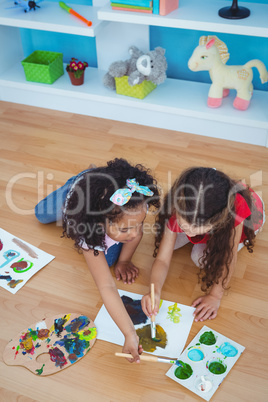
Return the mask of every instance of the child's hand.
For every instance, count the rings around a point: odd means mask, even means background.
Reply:
[[[118,280],[122,279],[122,281],[126,284],[130,284],[134,283],[136,278],[137,278],[139,273],[139,269],[130,261],[118,261],[115,266],[115,270],[114,268],[116,279]]]
[[[124,353],[128,353],[132,354],[133,358],[134,359],[127,359],[129,362],[134,363],[132,362],[140,363],[140,360],[139,355],[142,354],[143,350],[142,345],[139,345],[139,338],[136,334],[135,331],[134,333],[125,337],[125,341],[122,352]]]
[[[152,314],[157,315],[157,314],[159,310],[160,298],[161,297],[156,294],[155,295],[155,307],[154,311],[152,311],[151,298],[151,293],[147,293],[149,294],[144,295],[141,301],[141,304],[143,312],[149,317],[153,316],[152,315]]]
[[[217,316],[217,312],[219,308],[221,299],[209,294],[208,295],[202,296],[198,298],[192,303],[192,307],[196,307],[196,309],[194,313],[195,319],[195,321],[204,321],[207,319],[213,319]]]

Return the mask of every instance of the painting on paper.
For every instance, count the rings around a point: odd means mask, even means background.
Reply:
[[[20,239],[6,231],[0,228],[0,286],[14,294],[37,272],[55,258],[55,257]]]
[[[164,300],[161,300],[159,312],[156,317],[156,340],[151,339],[150,319],[143,313],[141,306],[142,295],[120,290],[119,293],[127,311],[131,318],[144,350],[146,352],[159,356],[163,356],[171,358],[175,358],[180,355],[187,340],[194,318],[193,316],[194,308],[177,303]],[[97,338],[103,340],[123,346],[124,344],[124,336],[116,325],[103,305],[94,321],[98,329],[98,334]]]
[[[180,356],[174,365],[170,368],[166,374],[169,377],[190,390],[207,401],[209,401],[235,363],[244,351],[245,347],[206,326],[204,326]]]

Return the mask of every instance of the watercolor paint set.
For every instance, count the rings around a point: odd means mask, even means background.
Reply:
[[[245,349],[245,347],[233,341],[221,334],[213,330],[205,325],[199,332],[188,346],[179,357],[174,365],[170,368],[166,374],[169,377],[190,390],[207,401],[211,398],[224,379]]]

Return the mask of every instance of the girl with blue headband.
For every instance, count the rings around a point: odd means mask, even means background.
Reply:
[[[139,355],[142,351],[134,326],[126,310],[117,290],[115,283],[109,268],[114,264],[115,278],[129,284],[133,283],[138,276],[139,270],[131,261],[132,256],[141,240],[143,232],[143,224],[149,207],[159,208],[159,194],[155,179],[151,175],[149,170],[140,164],[133,166],[123,159],[116,159],[108,162],[107,166],[88,169],[69,179],[65,185],[52,193],[38,204],[35,209],[36,218],[42,223],[54,222],[62,219],[63,225],[63,235],[73,240],[75,248],[83,254],[103,300],[105,307],[125,337],[124,352],[131,353],[133,357],[132,361],[139,362]]]

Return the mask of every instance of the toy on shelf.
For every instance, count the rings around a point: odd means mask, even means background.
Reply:
[[[263,62],[256,59],[250,61],[243,65],[239,65],[229,66],[225,65],[229,58],[228,48],[225,43],[215,36],[202,36],[199,41],[199,46],[197,46],[188,62],[189,69],[195,72],[198,71],[209,71],[210,77],[212,81],[209,91],[207,103],[209,107],[215,108],[221,106],[222,102],[222,98],[228,96],[230,89],[235,89],[237,92],[233,105],[237,110],[245,110],[248,108],[253,92],[253,87],[252,83],[253,75],[252,68],[255,67],[258,69],[260,76],[261,83],[266,83],[268,80],[268,72]]]
[[[63,2],[61,2],[63,1],[59,2],[59,6],[66,11],[72,15],[76,17],[85,23],[89,26],[93,25],[92,24],[92,22],[88,20],[79,14],[74,10]]]
[[[39,4],[38,6],[37,4],[41,2],[42,0],[37,1],[29,0],[31,1],[21,0],[18,0],[14,1],[14,6],[6,8],[8,9],[12,8],[16,8],[16,6],[22,7],[23,8],[25,13],[26,13],[32,10],[36,11],[36,8],[40,8]]]
[[[150,91],[160,84],[164,82],[166,78],[167,62],[165,56],[165,49],[158,47],[151,51],[144,53],[135,46],[131,46],[129,49],[130,58],[128,60],[113,62],[109,68],[103,79],[103,83],[107,88],[114,89],[119,93],[118,88],[119,81],[123,81],[124,86],[128,86],[133,87],[141,84],[147,81],[151,85],[143,84],[149,88],[150,86]],[[132,96],[139,97],[141,96],[129,95]],[[122,77],[122,80],[118,79]]]

